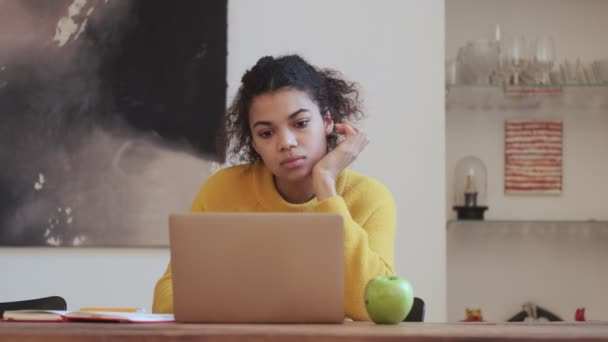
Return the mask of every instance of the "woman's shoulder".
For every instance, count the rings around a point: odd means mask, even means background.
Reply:
[[[220,179],[236,177],[240,177],[244,174],[252,171],[253,163],[246,163],[248,164],[243,164],[228,166],[221,168],[211,175],[210,180],[215,178]]]
[[[233,205],[237,199],[242,198],[244,194],[253,193],[247,189],[253,184],[249,175],[253,171],[251,165],[246,164],[222,168],[209,176],[199,190],[191,207],[191,211],[220,210],[225,209]]]
[[[247,176],[253,172],[253,164],[243,164],[239,165],[229,166],[220,169],[211,175],[206,181],[203,186],[203,190],[223,189],[235,187],[242,187],[248,178]]]

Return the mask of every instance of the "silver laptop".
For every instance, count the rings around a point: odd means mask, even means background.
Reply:
[[[344,250],[342,217],[336,214],[314,213],[193,213],[170,215],[169,221],[171,258],[175,319],[179,322],[218,323],[342,323],[344,318]]]

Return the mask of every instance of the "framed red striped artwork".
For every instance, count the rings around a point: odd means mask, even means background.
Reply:
[[[505,193],[515,195],[560,195],[562,191],[563,134],[563,123],[559,121],[520,121],[506,120],[505,125]]]

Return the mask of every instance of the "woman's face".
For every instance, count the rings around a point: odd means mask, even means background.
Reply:
[[[311,175],[312,170],[315,165],[327,152],[327,135],[331,133],[333,128],[333,123],[329,115],[321,115],[319,108],[307,93],[291,88],[284,88],[260,95],[253,98],[249,113],[249,122],[252,135],[253,146],[267,167],[276,177],[289,182],[300,181]]]

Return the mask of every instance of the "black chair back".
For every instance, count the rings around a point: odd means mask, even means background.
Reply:
[[[425,303],[421,298],[415,297],[414,298],[414,302],[412,308],[409,313],[403,321],[406,322],[424,322],[425,310]]]
[[[10,310],[67,310],[67,303],[62,297],[58,296],[48,296],[50,297],[36,298],[36,299],[17,301],[0,303],[0,318],[5,311]]]

